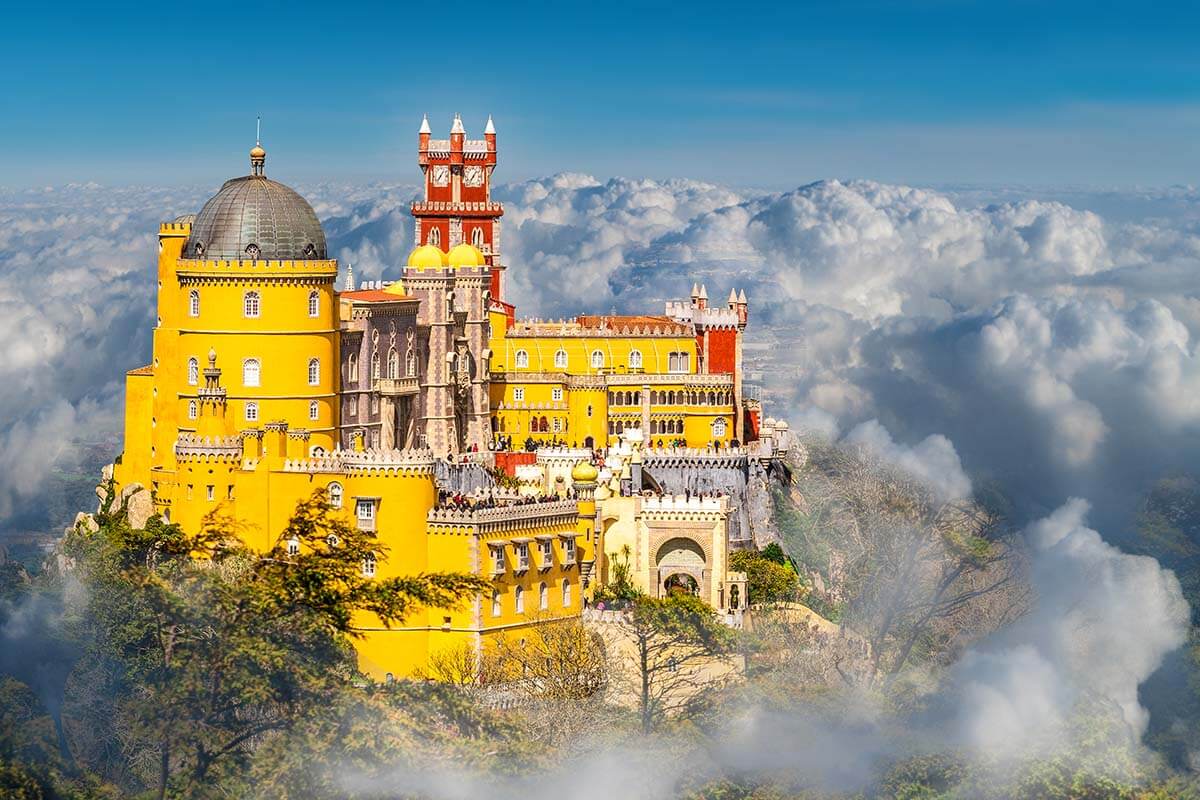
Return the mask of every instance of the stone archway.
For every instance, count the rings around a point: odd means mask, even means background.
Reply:
[[[663,583],[663,592],[664,596],[669,596],[681,592],[685,592],[694,596],[699,596],[700,586],[695,577],[686,572],[676,572],[667,576]]]
[[[675,536],[663,542],[658,548],[655,554],[655,567],[658,578],[658,597],[666,597],[674,590],[682,589],[700,597],[708,597],[708,560],[704,549],[696,540],[683,536]]]

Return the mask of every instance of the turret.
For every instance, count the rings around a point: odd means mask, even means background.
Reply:
[[[744,328],[747,323],[748,317],[748,305],[745,292],[741,289],[737,301],[736,309],[739,321],[739,327]]]
[[[419,131],[419,154],[427,154],[429,147],[431,133],[431,129],[428,120],[427,115],[424,115]]]
[[[496,130],[491,115],[489,115],[485,128],[484,133],[488,151],[494,153],[496,150]]]
[[[736,311],[736,307],[738,302],[737,294],[736,290],[731,288],[727,304],[728,309],[732,311]]]
[[[694,283],[692,288],[690,297],[691,303],[692,308],[697,308],[698,306],[700,290],[698,284]]]
[[[456,113],[453,122],[450,135],[451,162],[457,164],[461,164],[463,159],[463,154],[465,139],[465,130],[460,115]]]
[[[701,310],[707,308],[708,297],[706,287],[705,285],[701,284],[697,298],[697,308]]]

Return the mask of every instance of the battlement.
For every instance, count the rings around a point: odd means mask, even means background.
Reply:
[[[241,435],[225,436],[200,436],[189,433],[180,433],[176,441],[175,448],[176,457],[181,459],[202,458],[233,458],[240,459],[242,455],[242,439]]]
[[[171,237],[184,237],[190,234],[192,226],[192,222],[183,222],[174,221],[170,222],[161,222],[159,228],[159,235]]]
[[[617,321],[610,323],[603,321],[598,324],[584,324],[577,321],[528,319],[516,321],[508,330],[506,335],[510,338],[529,337],[647,337],[656,336],[687,337],[693,335],[694,331],[683,325],[670,320],[656,321],[646,321],[631,323]]]
[[[641,506],[643,515],[662,518],[679,518],[679,514],[701,515],[715,518],[728,513],[729,507],[728,497],[703,497],[696,495],[663,495],[643,497]]]
[[[414,216],[452,214],[464,217],[472,217],[477,216],[490,218],[503,215],[503,205],[497,202],[463,201],[458,202],[448,201],[414,201],[411,205],[411,211]]]
[[[284,472],[317,473],[336,473],[351,474],[393,470],[415,470],[423,474],[431,474],[434,460],[433,452],[427,449],[391,450],[374,449],[361,451],[339,449],[330,452],[299,459],[285,459],[283,467]]]
[[[338,267],[337,261],[332,259],[315,260],[218,260],[178,259],[175,272],[182,278],[234,277],[238,278],[293,277],[303,275],[333,279],[337,277]]]
[[[679,321],[689,323],[704,329],[733,329],[738,327],[741,321],[737,311],[727,308],[718,308],[710,307],[700,308],[681,302],[669,302],[665,306],[665,314]]]
[[[557,500],[543,500],[523,503],[515,502],[515,496],[512,502],[501,503],[491,507],[451,506],[437,507],[428,511],[427,518],[428,523],[457,524],[468,524],[515,530],[544,524],[548,521],[565,523],[576,518],[578,514],[577,502],[573,499]]]

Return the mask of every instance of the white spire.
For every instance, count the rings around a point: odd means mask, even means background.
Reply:
[[[491,115],[489,114],[485,128],[484,133],[492,135],[496,134],[495,127]]]
[[[703,283],[700,287],[699,296],[701,298],[707,300],[708,298],[706,287]]]
[[[727,302],[731,305],[737,304],[737,295],[736,290],[731,288],[730,294]]]
[[[451,131],[452,134],[465,134],[465,129],[462,122],[460,114],[456,113],[454,119]]]
[[[355,291],[355,285],[352,264],[348,263],[347,266],[347,273],[344,287],[344,291]]]
[[[428,121],[427,115],[423,115],[423,120],[420,127],[419,132],[421,134],[431,134],[431,128]]]
[[[691,297],[693,298],[698,297],[699,293],[699,285],[696,283],[694,283],[691,292]]]
[[[747,300],[746,296],[744,289],[739,292],[738,302],[741,304],[746,304]]]

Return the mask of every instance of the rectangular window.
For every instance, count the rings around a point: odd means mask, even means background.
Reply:
[[[553,550],[551,541],[548,540],[539,542],[539,547],[540,567],[544,569],[552,566],[553,562]]]
[[[576,560],[576,550],[575,543],[573,538],[568,537],[563,539],[563,544],[564,564],[573,565]]]
[[[356,504],[356,513],[358,520],[366,522],[373,521],[375,516],[375,506],[373,501],[369,499],[359,499]]]
[[[528,544],[524,543],[517,543],[515,547],[517,565],[517,569],[521,571],[525,571],[529,569],[530,563]]]
[[[495,546],[490,548],[493,561],[493,574],[501,574],[505,572],[505,556],[503,547]]]
[[[560,387],[556,387],[552,389],[552,400],[555,402],[561,402],[563,399],[563,389]]]
[[[319,404],[315,401],[311,401],[309,409],[309,420],[315,421],[319,419]]]
[[[525,391],[524,387],[515,387],[513,390],[513,396],[514,402],[524,402],[525,398]]]
[[[255,402],[247,402],[245,406],[245,417],[246,421],[257,421],[259,417],[259,413],[258,404]]]
[[[556,433],[562,431],[562,419],[556,417],[553,421],[553,429]]]

